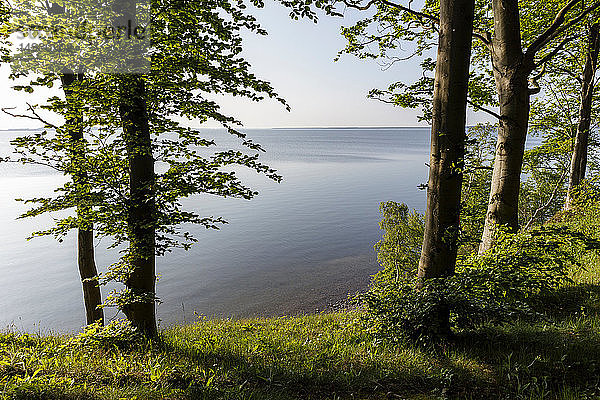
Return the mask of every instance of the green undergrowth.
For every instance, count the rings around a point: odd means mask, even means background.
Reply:
[[[361,309],[296,317],[238,320],[200,320],[196,323],[162,330],[155,341],[136,340],[126,324],[116,324],[105,330],[91,327],[86,334],[77,336],[36,335],[7,331],[0,333],[0,399],[46,400],[147,399],[221,399],[225,400],[340,399],[600,399],[600,259],[597,252],[590,252],[560,285],[549,290],[532,293],[531,303],[536,305],[535,318],[507,319],[495,324],[484,323],[466,328],[456,328],[451,338],[429,347],[402,340],[391,342],[373,334],[373,328],[365,325],[368,320]],[[600,237],[600,208],[586,207],[584,213],[568,215],[570,224],[591,237]]]
[[[537,322],[514,321],[499,327],[484,326],[475,330],[457,332],[451,341],[433,348],[418,347],[400,343],[390,344],[373,339],[363,325],[360,310],[296,317],[243,320],[203,320],[191,325],[173,327],[162,331],[159,341],[138,343],[129,346],[107,345],[84,345],[68,336],[44,336],[7,332],[0,334],[0,398],[7,399],[321,399],[424,399],[451,398],[480,399],[571,399],[600,398],[600,287],[595,277],[599,276],[596,264],[576,284],[568,286],[541,300],[548,305],[548,313]]]

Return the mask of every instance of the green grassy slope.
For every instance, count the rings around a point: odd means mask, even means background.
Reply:
[[[235,321],[207,320],[162,331],[160,342],[139,344],[126,349],[79,346],[67,337],[41,337],[7,332],[0,335],[0,399],[305,399],[504,398],[557,398],[564,399],[600,398],[600,292],[598,266],[577,278],[580,283],[544,300],[556,311],[536,323],[516,322],[500,328],[489,327],[469,332],[459,332],[452,343],[435,350],[420,349],[406,345],[391,345],[374,341],[361,323],[359,311],[296,317]]]

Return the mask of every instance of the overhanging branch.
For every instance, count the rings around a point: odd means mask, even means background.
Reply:
[[[48,127],[56,129],[60,129],[57,126],[49,122],[39,115],[35,109],[30,103],[26,103],[28,108],[32,115],[24,114],[17,114],[7,110],[15,109],[15,107],[9,107],[1,108],[2,112],[13,117],[20,118],[24,118],[38,121],[44,123]]]
[[[580,12],[575,18],[571,19],[568,23],[564,24],[566,15],[575,5],[582,0],[572,0],[560,10],[556,16],[552,24],[534,40],[532,44],[528,48],[525,54],[528,58],[533,59],[536,53],[547,44],[573,26],[578,23],[588,14],[600,6],[600,2],[596,2],[591,5]]]
[[[500,120],[504,119],[503,118],[501,115],[493,111],[479,105],[478,105],[467,99],[467,103],[474,108],[480,111],[487,113],[492,116]]]
[[[439,24],[439,17],[434,15],[428,14],[420,11],[414,10],[409,7],[404,6],[400,4],[394,3],[388,0],[371,0],[363,6],[359,4],[351,2],[348,0],[342,0],[344,4],[348,7],[363,11],[367,10],[373,5],[379,2],[386,5],[403,11],[413,15],[420,18],[425,19],[434,23],[435,24]],[[474,28],[472,35],[477,38],[481,40],[484,44],[489,45],[491,44],[491,36],[489,32],[480,31]]]

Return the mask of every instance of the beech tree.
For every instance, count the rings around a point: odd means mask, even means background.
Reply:
[[[460,209],[466,135],[465,131],[467,94],[473,25],[474,0],[441,0],[440,5],[439,41],[435,75],[432,116],[430,165],[425,222],[424,238],[417,276],[422,280],[447,276],[453,273],[456,262]],[[448,330],[449,310],[441,308],[440,313],[440,323],[444,330]]]
[[[443,276],[452,273],[456,252],[456,244],[459,228],[459,221],[464,151],[465,142],[466,104],[473,24],[474,1],[447,1],[440,3],[440,29],[433,98],[432,116],[430,169],[427,191],[427,205],[424,242],[419,265],[419,277],[423,278]]]
[[[58,125],[47,121],[39,115],[33,106],[29,106],[30,114],[15,114],[14,110],[2,109],[5,113],[16,118],[34,119],[56,132],[56,136],[51,140],[47,140],[44,135],[24,136],[12,141],[15,151],[14,161],[25,164],[42,164],[59,171],[71,177],[75,195],[68,201],[70,206],[76,209],[76,216],[70,223],[77,231],[77,264],[82,285],[86,323],[104,322],[101,293],[98,281],[98,274],[95,261],[94,236],[93,223],[89,218],[91,204],[88,177],[85,167],[87,156],[87,143],[84,137],[85,130],[82,104],[78,96],[83,82],[83,73],[76,73],[69,70],[59,74],[50,74],[31,83],[35,86],[46,85],[54,80],[59,80],[65,100],[56,98],[52,100],[54,111],[64,117],[64,124]],[[57,211],[55,207],[48,204],[48,208],[32,209],[19,217],[33,217],[47,211]],[[32,236],[54,234],[62,241],[61,228],[34,232]],[[20,90],[31,87],[18,85],[15,89]],[[37,153],[35,146],[45,150],[41,154]],[[31,199],[30,202],[35,202],[41,199]],[[62,142],[57,146],[56,141]]]
[[[579,113],[576,134],[574,140],[568,183],[569,182],[565,204],[565,209],[571,208],[573,201],[573,194],[577,186],[582,182],[585,177],[587,165],[590,130],[592,119],[592,112],[595,86],[596,84],[595,79],[598,61],[598,56],[600,48],[600,24],[595,22],[589,27],[587,36],[588,42],[586,51],[584,68],[580,80],[581,88]]]
[[[521,185],[519,212],[519,219],[525,230],[536,224],[544,223],[562,208],[569,208],[569,194],[573,189],[568,188],[573,165],[573,155],[585,155],[586,163],[592,171],[597,167],[597,152],[594,146],[597,142],[595,131],[597,129],[598,97],[594,90],[596,82],[593,64],[593,28],[595,24],[597,12],[593,12],[573,33],[574,39],[566,45],[553,59],[551,64],[546,65],[546,73],[539,81],[542,94],[533,100],[530,116],[530,135],[543,138],[540,145],[526,151],[523,166],[524,179]],[[581,147],[582,137],[586,137],[586,145]]]
[[[174,247],[188,248],[196,241],[192,234],[181,228],[182,224],[194,223],[210,228],[217,228],[226,221],[218,216],[202,216],[192,210],[183,209],[180,199],[202,193],[249,199],[258,194],[237,178],[235,167],[249,168],[279,182],[281,178],[275,171],[259,161],[261,147],[239,131],[240,121],[221,112],[218,103],[210,98],[214,93],[246,97],[256,102],[270,96],[285,105],[268,82],[258,79],[250,70],[250,66],[240,55],[242,48],[241,32],[265,34],[255,18],[247,13],[245,4],[226,1],[199,0],[195,1],[153,1],[148,9],[152,23],[152,38],[149,45],[136,54],[139,49],[123,49],[111,42],[98,44],[99,49],[83,49],[88,58],[108,59],[113,67],[123,61],[124,55],[144,56],[143,69],[133,73],[121,73],[113,68],[104,69],[95,61],[90,62],[77,95],[84,108],[85,126],[89,129],[90,139],[83,165],[90,194],[88,221],[93,222],[96,235],[112,239],[112,247],[125,247],[121,257],[101,278],[101,282],[121,282],[125,289],[111,292],[104,305],[119,307],[137,328],[149,337],[156,334],[155,256],[164,254]],[[22,151],[35,162],[56,166],[68,150],[61,135],[44,117],[47,123],[44,131],[21,140]],[[74,184],[64,184],[53,197],[31,199],[37,206],[29,215],[72,208],[82,191]],[[211,150],[215,142],[204,137],[200,124],[208,120],[217,121],[231,134],[239,138],[241,149]],[[53,86],[58,80],[58,74],[45,73],[43,77],[15,87],[31,93],[41,86]],[[79,226],[75,217],[57,218],[56,225],[45,232],[62,236]],[[29,115],[40,115],[40,110],[57,112],[61,100],[53,97],[47,102],[29,107]],[[32,13],[28,3],[24,6],[42,27],[45,16],[42,12]],[[13,58],[13,67],[18,68],[30,60]],[[49,52],[41,55],[51,61],[53,53]],[[155,163],[162,165],[158,172],[154,167]],[[136,17],[141,13],[138,3]]]
[[[437,44],[437,60],[426,59],[422,65],[425,70],[435,70],[435,79],[425,77],[412,86],[399,82],[391,85],[388,91],[372,90],[370,96],[402,106],[413,107],[422,106],[425,112],[423,118],[432,120],[430,158],[424,236],[417,273],[419,286],[427,279],[446,277],[453,274],[456,262],[460,224],[461,196],[466,138],[466,109],[469,86],[469,72],[475,8],[473,0],[454,0],[440,1],[436,16],[412,9],[408,6],[384,0],[374,1],[362,4],[358,1],[344,1],[344,5],[360,10],[376,9],[376,15],[360,21],[352,27],[344,28],[342,32],[348,40],[348,45],[342,52],[354,54],[361,58],[381,58],[391,64],[401,61],[401,57],[389,55],[405,42],[414,41],[414,46],[409,57],[424,55]],[[441,306],[436,317],[440,330],[447,334],[449,311]],[[377,45],[376,52],[370,48],[371,43]],[[371,24],[382,25],[371,31]]]
[[[84,139],[84,125],[83,106],[78,100],[77,93],[79,89],[77,85],[83,82],[83,71],[76,72],[66,69],[60,76],[61,85],[64,94],[68,117],[65,122],[65,127],[70,133],[72,144],[73,183],[79,187],[78,191],[84,196],[77,202],[77,211],[80,221],[86,221],[85,214],[90,211],[85,196],[89,194],[86,184],[86,172],[79,167],[84,164],[86,143]],[[77,259],[79,272],[82,285],[87,325],[95,322],[104,323],[101,292],[98,282],[98,275],[95,260],[93,222],[86,222],[77,229]],[[64,12],[64,8],[58,5],[51,5],[49,12],[53,13]]]
[[[578,0],[552,2],[544,5],[536,1],[524,2],[521,15],[518,0],[499,1],[479,2],[476,7],[473,35],[477,40],[473,60],[474,66],[469,85],[469,103],[474,109],[486,112],[498,119],[498,135],[489,201],[479,252],[486,252],[493,244],[496,227],[503,224],[513,230],[517,230],[520,179],[530,107],[530,96],[539,92],[538,82],[547,66],[566,44],[574,39],[573,30],[600,5],[597,1],[583,7]],[[362,58],[378,58],[393,63],[403,58],[398,51],[400,40],[413,40],[413,47],[407,56],[426,56],[439,25],[439,2],[427,0],[420,10],[385,0],[364,1],[344,0],[345,5],[361,10],[375,8],[375,14],[342,31],[350,43],[345,50]],[[431,109],[428,105],[431,99],[433,80],[426,75],[413,84],[395,82],[386,89],[374,89],[370,96],[404,107],[423,108],[423,119],[430,119]],[[433,64],[426,58],[422,64],[425,71],[432,70]],[[488,106],[499,106],[498,113]]]
[[[77,261],[82,285],[87,325],[96,322],[104,323],[101,293],[98,281],[98,274],[95,261],[94,238],[93,221],[89,221],[86,216],[89,212],[89,201],[85,198],[90,195],[87,186],[87,172],[80,167],[86,163],[82,160],[86,157],[85,147],[87,147],[84,138],[84,124],[83,107],[77,99],[78,85],[83,82],[83,73],[75,73],[71,71],[67,71],[60,76],[60,78],[65,98],[65,104],[71,117],[65,121],[65,127],[70,132],[71,145],[73,149],[72,154],[73,182],[81,196],[76,205],[78,218],[81,223],[77,230]]]
[[[558,10],[554,7],[540,8],[536,1],[529,5],[529,10],[537,15],[526,31],[521,32],[521,17],[517,0],[502,1],[493,0],[494,30],[483,43],[488,49],[490,55],[499,103],[499,117],[498,136],[491,186],[489,203],[479,252],[483,253],[490,249],[494,242],[495,231],[499,225],[507,226],[513,230],[518,229],[518,204],[521,172],[527,132],[530,106],[530,96],[539,92],[539,87],[534,86],[539,76],[532,76],[533,71],[539,70],[541,74],[545,65],[572,39],[571,30],[600,5],[596,3],[582,9],[576,7],[580,1],[572,0],[558,5]],[[542,10],[546,18],[539,18],[539,11],[534,10]],[[534,84],[533,88],[529,86],[530,77]],[[554,47],[549,51],[544,51],[550,46]]]

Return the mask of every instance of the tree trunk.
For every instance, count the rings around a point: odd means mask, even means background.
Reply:
[[[575,188],[584,180],[587,164],[587,154],[589,135],[591,120],[592,106],[594,91],[594,81],[600,45],[599,24],[596,23],[591,26],[589,34],[589,41],[585,64],[582,78],[581,91],[581,100],[579,112],[579,117],[570,167],[569,184],[565,206],[565,210],[571,208],[573,204],[573,196]]]
[[[121,99],[119,107],[127,149],[127,155],[129,163],[130,200],[128,214],[128,225],[130,244],[129,252],[131,271],[126,283],[127,287],[136,298],[123,309],[130,322],[147,336],[152,337],[157,334],[155,311],[155,228],[156,220],[154,179],[154,164],[145,95],[145,87],[143,77],[139,75],[122,75],[121,80]]]
[[[451,275],[454,271],[456,261],[461,195],[466,134],[465,130],[466,116],[466,104],[473,24],[474,0],[443,0],[440,4],[440,28],[438,52],[436,66],[431,137],[431,149],[424,240],[418,270],[418,279],[421,285],[423,280]],[[439,310],[440,328],[448,331],[448,310]]]
[[[489,201],[479,253],[483,253],[492,248],[498,226],[505,226],[514,231],[518,230],[518,207],[521,171],[527,134],[530,104],[530,95],[528,85],[528,77],[533,69],[533,63],[522,52],[518,0],[493,0],[494,24],[494,37],[492,41],[492,63],[499,101],[499,111],[500,117]]]
[[[95,261],[93,239],[94,235],[91,221],[87,226],[78,228],[78,243],[77,247],[79,272],[82,284],[87,325],[96,322],[104,323],[103,309],[100,307],[102,303],[100,288],[97,281],[92,280],[98,276]],[[70,113],[73,117],[66,121],[69,130],[73,148],[73,162],[75,167],[85,156],[83,148],[83,116],[81,110],[77,105],[77,94],[73,92],[72,84],[77,80],[81,81],[83,76],[69,71],[60,75],[66,100],[70,108]],[[85,186],[86,175],[85,171],[78,170],[73,175],[74,184],[79,185],[79,190]],[[85,205],[80,201],[77,208],[78,216],[85,214]]]
[[[132,325],[147,337],[155,337],[157,333],[155,306],[156,293],[155,248],[156,212],[154,160],[153,156],[146,97],[144,76],[125,70],[130,63],[135,63],[141,55],[135,46],[123,44],[128,52],[123,53],[125,59],[121,60],[124,70],[116,75],[119,82],[119,95],[118,104],[129,169],[129,197],[127,207],[127,225],[129,244],[127,260],[130,269],[125,284],[131,296],[122,310]],[[113,26],[137,26],[136,5],[137,0],[114,0],[112,7],[116,15]]]
[[[94,257],[94,245],[93,241],[94,237],[93,230],[90,224],[90,229],[78,229],[78,260],[79,270],[82,282],[87,325],[97,321],[104,325],[104,320],[103,309],[100,307],[102,303],[100,287],[96,280],[87,281],[98,277]]]

